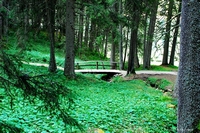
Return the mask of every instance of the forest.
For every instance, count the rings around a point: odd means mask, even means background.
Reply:
[[[25,132],[56,132],[77,133],[81,132],[92,133],[143,133],[156,132],[164,133],[179,132],[194,132],[199,131],[200,110],[198,106],[194,107],[200,100],[197,95],[199,91],[199,47],[199,28],[200,22],[199,17],[200,13],[199,9],[200,5],[200,1],[178,0],[64,0],[0,0],[0,115],[0,132],[12,132],[16,133]],[[125,72],[127,76],[116,75],[105,80],[106,74],[87,74],[77,73],[77,69],[96,69],[91,66],[91,62],[102,62],[99,69],[105,65],[107,69],[119,70]],[[178,72],[177,76],[171,76],[169,79],[167,75],[160,76],[136,74],[139,71]]]

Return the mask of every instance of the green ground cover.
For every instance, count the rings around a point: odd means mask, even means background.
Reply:
[[[96,81],[93,77],[92,79],[85,81],[80,84],[76,85],[75,90],[78,95],[78,98],[75,103],[75,107],[72,113],[76,119],[86,127],[86,129],[93,127],[94,128],[99,128],[109,133],[110,132],[131,132],[154,132],[176,132],[176,122],[175,109],[166,107],[168,106],[166,105],[174,103],[174,101],[170,96],[164,96],[162,92],[154,89],[146,85],[145,81],[139,80],[113,82]],[[69,88],[74,88],[76,80],[74,83],[68,83],[68,86],[72,86]]]
[[[102,75],[82,74],[77,74],[76,79],[72,80],[69,80],[65,78],[62,71],[58,70],[55,74],[50,77],[50,80],[58,82],[63,85],[72,90],[75,95],[74,102],[69,113],[74,118],[86,129],[82,132],[93,132],[93,129],[101,129],[106,133],[143,133],[141,132],[150,133],[167,133],[176,132],[176,109],[168,105],[176,105],[176,101],[170,96],[163,94],[162,90],[157,90],[144,81],[140,80],[125,81],[122,77],[114,77],[111,82],[107,82],[100,79]],[[54,114],[52,114],[44,110],[38,110],[44,104],[36,98],[34,103],[30,103],[28,100],[24,99],[21,92],[16,89],[16,98],[12,99],[14,102],[13,109],[10,108],[10,98],[3,88],[0,88],[0,119],[5,123],[22,128],[26,132],[65,132],[69,133],[70,132],[79,133],[80,131],[76,128],[67,127],[66,129],[63,122]],[[48,43],[42,39],[35,40],[30,40],[29,43],[32,44],[25,52],[24,50],[21,56],[25,62],[49,63],[49,54]],[[48,69],[45,67],[34,66],[23,64],[20,70],[30,75],[48,74]],[[56,48],[56,57],[57,65],[63,66],[64,60],[64,52]],[[177,68],[172,67],[152,66],[152,70],[177,70]],[[16,47],[10,47],[10,53],[15,53],[18,48]],[[76,62],[85,62],[80,58],[76,58]],[[10,39],[12,44],[16,43],[15,39]],[[166,82],[164,82],[160,86],[165,86]],[[68,106],[67,102],[63,107]],[[152,83],[155,80],[150,79]]]
[[[62,71],[58,71],[51,79],[64,84],[73,91],[76,97],[70,111],[71,116],[77,120],[83,126],[85,130],[84,132],[90,132],[90,129],[98,128],[107,133],[114,133],[112,132],[120,133],[125,132],[129,133],[138,132],[158,132],[163,133],[172,132],[176,132],[176,109],[167,107],[170,104],[174,104],[174,100],[169,96],[164,95],[162,91],[153,89],[142,80],[137,80],[125,81],[117,77],[113,78],[115,82],[108,82],[100,80],[97,75],[87,74],[78,74],[76,79],[72,80],[68,80],[63,76]],[[10,109],[10,100],[3,91],[3,89],[0,89],[1,93],[0,100],[1,100],[0,105],[1,118],[6,122],[14,125],[23,128],[25,132],[81,132],[74,128],[70,128],[70,130],[66,130],[62,121],[45,111],[39,111],[38,109],[42,104],[41,100],[36,100],[34,104],[31,104],[21,96],[19,92],[13,106],[13,110]],[[25,65],[20,70],[27,72],[31,75],[35,75],[48,72],[46,67],[40,67]]]

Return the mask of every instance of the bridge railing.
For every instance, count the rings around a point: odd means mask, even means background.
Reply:
[[[78,69],[76,70],[81,69],[118,69],[118,62],[103,61],[88,61],[84,62],[76,62],[75,65],[75,69]]]

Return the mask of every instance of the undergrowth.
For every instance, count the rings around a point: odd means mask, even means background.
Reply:
[[[140,80],[125,81],[119,77],[116,77],[110,82],[101,81],[99,77],[91,74],[77,74],[76,79],[72,80],[66,80],[61,71],[57,71],[56,76],[51,77],[51,80],[55,80],[65,85],[72,90],[76,97],[69,113],[71,116],[84,126],[85,132],[89,132],[93,129],[102,129],[105,133],[120,132],[125,132],[129,133],[138,132],[156,132],[161,133],[166,132],[176,132],[176,109],[168,107],[168,104],[173,104],[174,100],[170,96],[166,96],[160,91],[147,86],[144,81]],[[35,100],[35,104],[30,104],[26,101],[24,101],[22,96],[18,95],[13,110],[9,109],[9,98],[2,93],[1,94],[1,106],[0,110],[2,115],[0,117],[2,119],[7,119],[7,121],[25,129],[25,131],[32,131],[43,132],[47,131],[54,132],[63,132],[66,130],[62,121],[57,119],[55,115],[51,115],[45,111],[41,112],[36,109],[39,108],[43,105],[40,100]],[[47,71],[46,67],[31,66],[24,63],[22,70],[31,75],[36,75],[39,73]],[[80,132],[75,128],[71,128],[69,132]],[[62,107],[65,108],[66,104],[62,104]]]

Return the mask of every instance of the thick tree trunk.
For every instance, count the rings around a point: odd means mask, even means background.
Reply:
[[[174,3],[174,0],[169,0],[169,4],[168,11],[167,19],[166,30],[164,42],[164,49],[163,56],[162,65],[168,65],[168,58],[169,46],[170,32],[171,25],[172,11]]]
[[[169,63],[170,65],[174,65],[174,60],[176,48],[177,41],[179,29],[180,23],[180,13],[177,17],[175,30],[174,33],[172,45],[170,57],[170,62]],[[180,1],[179,6],[178,13],[182,12],[181,11],[181,3]]]
[[[134,52],[136,48],[137,44],[135,43],[138,43],[134,40],[136,39],[137,40],[137,31],[133,30],[131,30],[131,37],[130,42],[129,55],[128,64],[127,75],[130,74],[135,74],[134,59],[135,61],[134,57],[135,58]]]
[[[65,62],[64,71],[64,75],[69,78],[74,78],[75,76],[74,60],[75,56],[74,49],[75,31],[74,27],[75,23],[75,0],[67,0],[66,5],[66,49]]]
[[[134,58],[135,56],[134,61],[134,66],[135,68],[139,68],[140,66],[139,62],[138,49],[138,41],[136,44],[136,49],[134,51]]]
[[[3,16],[0,12],[0,42],[1,42],[3,34]],[[0,43],[0,45],[1,45],[1,44]]]
[[[150,17],[150,22],[148,30],[147,40],[144,45],[144,50],[143,65],[143,69],[150,69],[151,63],[151,55],[152,47],[154,32],[156,20],[157,12],[159,1],[157,0],[153,3],[151,14]]]
[[[47,7],[48,22],[47,26],[48,25],[49,36],[50,42],[50,54],[49,69],[50,72],[55,72],[57,68],[56,64],[55,53],[55,34],[54,36],[55,30],[55,7],[56,1],[54,0],[48,0],[46,1]]]
[[[137,52],[136,54],[138,39],[138,31],[139,25],[141,14],[140,9],[138,9],[138,5],[137,7],[136,3],[134,3],[133,8],[134,13],[132,14],[131,31],[131,37],[130,42],[129,55],[128,64],[127,75],[131,73],[131,74],[135,74],[135,66],[134,62],[136,57]]]
[[[8,12],[10,9],[10,5],[8,0],[5,0],[1,3],[4,3],[1,5],[5,7],[4,8],[8,11],[7,12],[3,12],[3,35],[6,36],[7,36],[8,32],[9,24],[8,25],[9,12]]]
[[[198,0],[183,0],[182,3],[181,29],[181,34],[180,57],[179,71],[178,78],[178,127],[177,129],[178,133],[199,133],[200,131],[200,105],[200,70],[200,16],[200,1]]]

